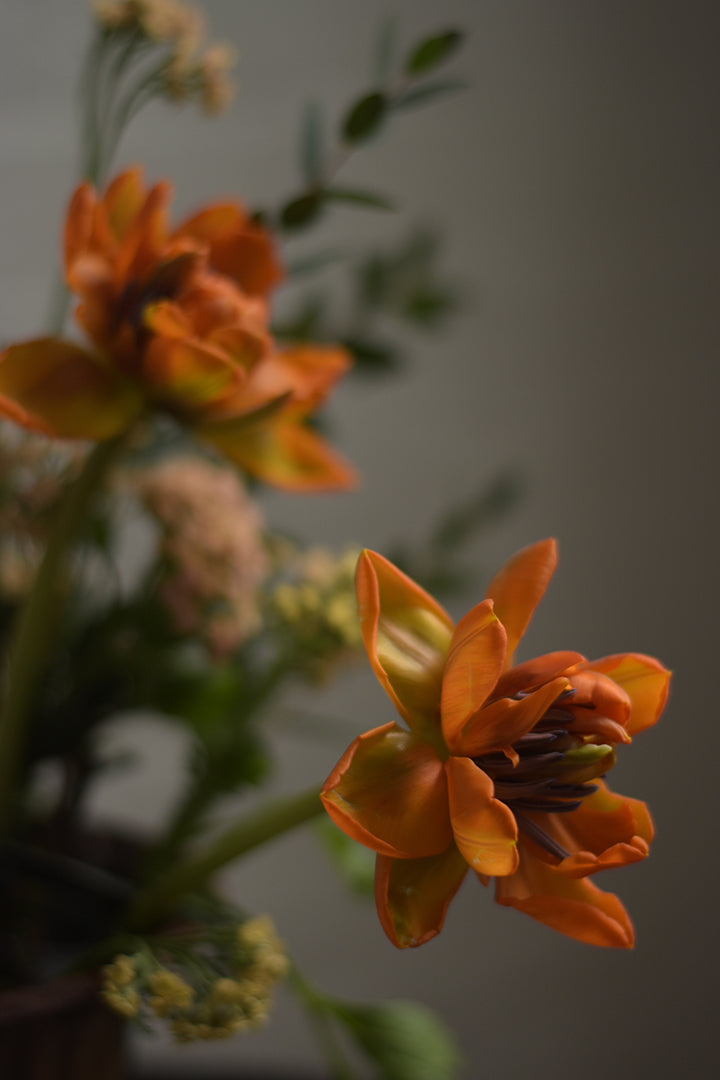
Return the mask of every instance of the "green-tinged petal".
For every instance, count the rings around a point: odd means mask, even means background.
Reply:
[[[457,625],[453,633],[442,679],[441,704],[442,730],[447,743],[451,747],[460,740],[464,727],[470,718],[483,704],[491,693],[502,670],[506,646],[506,634],[503,626],[493,611],[492,601],[487,600],[475,606]]]
[[[451,752],[469,757],[479,756],[493,751],[502,750],[508,751],[517,740],[531,730],[567,686],[569,681],[561,676],[519,699],[500,699],[478,710],[452,740],[445,735]]]
[[[143,376],[154,398],[167,407],[191,414],[235,387],[245,374],[235,367],[221,350],[201,343],[170,337],[154,337],[145,351],[143,367]]]
[[[75,345],[52,338],[43,338],[12,346],[0,356],[0,412],[25,425],[57,437],[102,440],[107,439],[127,429],[143,408],[143,400],[137,389],[93,354]]]
[[[366,733],[354,740],[324,784],[321,795],[326,810],[335,823],[354,839],[381,854],[402,858],[417,858],[440,853],[447,848],[452,838],[447,806],[447,788],[443,766],[433,749],[414,735],[391,723]]]
[[[358,605],[362,634],[368,656],[376,675],[398,710],[410,725],[435,723],[441,696],[442,674],[452,635],[452,621],[442,607],[427,593],[385,558],[367,549],[359,558],[356,577]]]
[[[617,897],[598,888],[587,879],[575,879],[565,876],[555,868],[535,858],[522,846],[519,869],[512,876],[499,878],[496,882],[496,901],[503,905],[516,908],[555,930],[586,943],[606,947],[631,948],[634,942],[633,926],[625,909]]]
[[[544,594],[557,562],[557,549],[554,539],[547,539],[524,548],[509,560],[493,578],[485,595],[494,601],[496,614],[505,627],[507,634],[507,652],[505,667],[511,667],[514,653],[538,603]]]
[[[196,427],[196,433],[214,445],[228,458],[252,475],[269,484],[289,491],[302,492],[316,492],[351,489],[357,485],[357,475],[350,465],[322,438],[304,425],[289,418],[279,417],[263,422],[259,420],[245,421],[240,417],[234,420],[203,424]]]
[[[478,873],[493,876],[503,876],[514,873],[518,863],[517,842],[517,827],[514,816],[507,806],[495,798],[493,781],[471,759],[451,757],[445,763],[447,778],[450,816],[455,843],[470,867]]]
[[[581,670],[594,671],[608,676],[627,694],[631,704],[630,717],[626,724],[627,730],[634,735],[653,725],[659,717],[666,702],[671,674],[660,662],[650,656],[634,653],[629,653],[610,656],[581,665]]]
[[[462,883],[467,872],[467,863],[452,843],[444,853],[422,859],[402,860],[380,855],[376,859],[375,890],[376,905],[381,924],[390,941],[398,948],[416,947],[436,936],[442,928],[449,904]]]

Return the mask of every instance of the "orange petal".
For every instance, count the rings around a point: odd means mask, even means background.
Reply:
[[[146,328],[159,335],[180,340],[193,336],[193,329],[179,304],[165,300],[146,306],[143,311],[143,321]]]
[[[547,539],[524,548],[510,559],[493,578],[485,595],[494,601],[496,614],[506,629],[508,642],[505,666],[510,668],[514,653],[538,603],[544,594],[557,562],[557,547],[554,539]]]
[[[452,620],[436,601],[405,574],[379,554],[365,549],[359,558],[356,575],[358,607],[364,644],[374,672],[401,715],[412,726],[435,725],[441,693],[443,668],[452,636]]]
[[[438,934],[442,928],[450,902],[458,890],[467,872],[467,863],[452,843],[444,853],[422,859],[404,860],[378,855],[376,861],[375,884],[375,899],[380,922],[390,941],[398,948],[415,947],[423,944]]]
[[[469,865],[478,873],[496,876],[512,874],[518,866],[517,841],[517,828],[514,816],[507,806],[493,797],[494,787],[492,780],[468,758],[451,757],[444,763],[447,776],[450,817],[456,845]]]
[[[451,740],[444,728],[446,740],[453,753],[473,757],[498,750],[509,750],[516,741],[532,729],[568,685],[568,680],[561,676],[519,699],[500,699],[480,709]]]
[[[568,705],[580,711],[584,708],[592,710],[615,721],[622,726],[626,726],[630,716],[631,706],[629,695],[617,684],[604,674],[586,669],[584,664],[580,666],[585,670],[570,671],[568,677],[575,692],[568,700]]]
[[[610,677],[628,695],[631,705],[631,714],[626,726],[632,736],[653,725],[659,717],[666,703],[671,673],[658,660],[645,655],[634,653],[611,655],[582,665],[581,669],[602,673]]]
[[[248,295],[265,295],[283,278],[283,272],[275,253],[275,248],[270,234],[263,228],[251,222],[242,208],[236,203],[228,202],[215,204],[205,208],[185,221],[177,231],[176,235],[189,236],[209,245],[212,265],[218,272],[233,278]]]
[[[494,698],[511,697],[520,692],[525,692],[536,688],[565,673],[567,669],[582,663],[585,659],[581,654],[571,651],[555,651],[524,662],[505,671],[501,676],[493,693]]]
[[[334,346],[313,345],[296,346],[278,351],[273,359],[280,370],[286,383],[293,391],[293,399],[309,408],[315,408],[323,401],[336,383],[350,368],[352,361],[349,353],[344,349]]]
[[[44,431],[57,437],[104,440],[126,430],[142,409],[143,401],[137,390],[112,369],[106,366],[93,354],[73,344],[52,338],[43,338],[11,346],[0,357],[0,409],[4,414],[28,427]]]
[[[105,210],[110,231],[117,241],[122,241],[145,203],[146,195],[142,167],[136,166],[125,171],[117,176],[108,186],[102,201]]]
[[[97,196],[91,184],[84,183],[76,189],[71,199],[66,216],[64,231],[64,262],[66,275],[69,286],[74,288],[72,274],[74,265],[79,256],[85,253],[90,245],[94,212],[97,205]]]
[[[155,337],[144,352],[143,377],[153,391],[153,395],[168,407],[192,411],[217,398],[237,383],[240,373],[222,351],[197,342],[160,337]]]
[[[289,491],[302,492],[317,492],[352,489],[357,483],[357,475],[350,465],[321,437],[305,426],[280,417],[272,420],[249,420],[239,417],[233,420],[203,423],[196,428],[196,433],[214,445],[228,458],[252,475],[269,484]]]
[[[610,793],[603,783],[599,783],[599,791],[585,798],[578,809],[568,813],[543,815],[542,827],[572,854],[558,865],[560,872],[571,877],[583,877],[602,869],[615,868],[639,861],[647,856],[654,831],[651,818],[645,804],[638,800]]]
[[[402,858],[415,858],[438,854],[447,848],[452,839],[447,803],[447,788],[443,766],[432,747],[412,734],[391,723],[366,733],[354,740],[324,784],[320,794],[326,810],[335,823],[352,838],[382,854]]]
[[[457,625],[453,634],[442,680],[441,711],[443,734],[450,747],[461,742],[462,730],[472,715],[477,712],[493,690],[502,669],[506,645],[506,632],[493,611],[492,601],[486,600],[474,607]]]
[[[634,942],[633,926],[623,905],[616,896],[602,891],[586,879],[573,879],[563,875],[555,868],[533,857],[522,844],[519,869],[513,875],[496,879],[496,901],[503,905],[516,908],[550,927],[575,939],[597,946],[631,948]]]

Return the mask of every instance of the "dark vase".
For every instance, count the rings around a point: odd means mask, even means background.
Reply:
[[[106,1007],[99,996],[97,976],[87,974],[78,974],[57,979],[43,984],[0,992],[0,1076],[5,1080],[120,1080],[124,1076],[122,1045],[123,1021]]]

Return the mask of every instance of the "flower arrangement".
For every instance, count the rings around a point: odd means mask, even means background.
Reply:
[[[375,853],[374,892],[380,925],[396,948],[419,947],[441,931],[451,899],[471,869],[485,886],[494,878],[496,900],[588,945],[629,948],[635,935],[622,901],[589,880],[596,872],[642,860],[652,839],[652,822],[643,802],[611,793],[604,781],[619,749],[657,721],[665,702],[670,674],[657,660],[632,652],[589,661],[577,652],[556,651],[515,664],[515,651],[556,566],[555,541],[543,540],[519,552],[492,578],[485,597],[456,624],[430,593],[466,585],[453,564],[459,544],[509,501],[502,483],[440,523],[434,535],[399,554],[403,569],[371,550],[308,547],[268,527],[260,504],[263,485],[305,496],[351,489],[360,479],[323,425],[322,406],[355,365],[370,373],[391,366],[391,352],[354,330],[330,340],[317,305],[280,324],[272,300],[289,274],[281,250],[284,235],[310,227],[331,203],[383,210],[386,199],[335,183],[342,162],[396,114],[457,87],[434,72],[453,57],[463,35],[447,29],[417,43],[394,71],[385,41],[383,76],[343,114],[335,156],[321,154],[317,114],[309,113],[303,140],[306,185],[277,211],[253,210],[236,201],[215,202],[174,223],[169,182],[148,183],[140,166],[114,168],[124,131],[148,102],[197,103],[211,115],[230,101],[232,50],[224,44],[205,46],[201,13],[175,0],[100,0],[92,5],[95,31],[84,75],[80,181],[70,199],[63,232],[62,276],[51,324],[41,336],[8,345],[1,354],[0,627],[6,657],[0,712],[0,994],[72,972],[99,971],[99,996],[117,1015],[143,1025],[165,1024],[178,1042],[233,1036],[268,1020],[275,984],[286,979],[321,1033],[335,1077],[353,1076],[335,1034],[343,1029],[383,1077],[453,1077],[457,1060],[449,1032],[424,1009],[407,1003],[356,1005],[335,999],[307,982],[268,917],[232,906],[214,887],[216,872],[256,847],[327,813],[328,846],[345,874],[356,843]],[[328,681],[340,664],[359,659],[363,649],[400,718],[357,736],[324,783],[275,799],[221,828],[211,818],[224,797],[265,781],[271,762],[262,730],[266,712],[291,680]],[[85,797],[106,771],[100,732],[116,714],[150,709],[174,719],[193,745],[185,787],[165,829],[123,843],[94,835],[84,816]],[[450,310],[453,298],[434,278],[432,241],[420,235],[395,257],[375,254],[360,269],[365,314],[383,302],[423,326]],[[130,513],[147,531],[144,564],[126,571],[121,522]],[[50,765],[59,782],[49,793],[38,780]]]

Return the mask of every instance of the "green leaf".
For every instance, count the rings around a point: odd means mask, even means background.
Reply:
[[[460,1055],[452,1033],[429,1008],[411,1002],[397,1001],[379,1005],[356,1005],[325,998],[327,1006],[357,1044],[374,1063],[382,1080],[453,1080],[457,1075],[460,1062]]]
[[[400,365],[397,351],[390,346],[365,339],[347,338],[341,342],[353,355],[355,362],[354,371],[360,374],[384,374],[397,370]]]
[[[457,79],[450,79],[418,86],[410,89],[393,100],[393,109],[399,109],[410,108],[423,105],[447,94],[466,89],[467,85],[465,81]]]
[[[450,30],[423,40],[412,52],[408,58],[405,69],[408,75],[416,76],[423,74],[440,64],[456,51],[463,39],[462,31]]]
[[[288,231],[306,226],[317,218],[322,208],[323,202],[321,193],[313,192],[295,199],[286,204],[281,211],[280,220],[281,226]]]
[[[313,187],[317,182],[321,174],[323,159],[323,132],[322,117],[319,105],[315,103],[309,103],[305,110],[301,131],[300,144],[300,163],[307,187]]]
[[[385,197],[369,191],[339,187],[323,189],[322,196],[326,200],[353,204],[381,210],[391,211],[395,209],[392,203]]]
[[[351,890],[359,895],[372,895],[374,886],[374,876],[375,856],[373,852],[350,838],[327,818],[318,822],[316,826],[317,834],[339,873]]]
[[[397,17],[388,15],[381,24],[377,37],[374,67],[373,71],[375,82],[380,85],[387,83],[392,73],[397,44]]]
[[[377,91],[369,94],[357,101],[349,110],[342,124],[341,129],[343,138],[346,142],[355,143],[367,139],[377,131],[385,117],[388,109],[388,98],[381,92]]]

